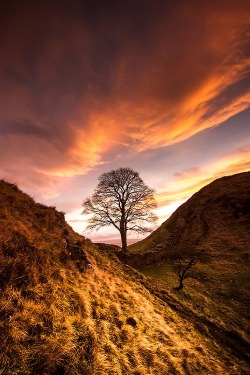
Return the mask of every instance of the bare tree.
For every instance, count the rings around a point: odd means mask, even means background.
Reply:
[[[83,214],[93,214],[86,229],[93,230],[98,230],[102,227],[112,225],[120,232],[123,254],[125,258],[127,250],[127,231],[133,231],[140,233],[145,233],[151,231],[143,225],[147,222],[154,222],[158,219],[155,214],[150,211],[156,207],[156,202],[154,198],[154,190],[147,186],[140,177],[138,173],[129,168],[120,168],[103,174],[99,178],[99,182],[91,198],[87,198],[82,205],[84,207]]]
[[[179,286],[175,289],[180,290],[182,290],[184,286],[183,282],[186,278],[191,277],[191,268],[198,262],[198,258],[194,256],[186,257],[182,256],[180,257],[172,258],[168,261],[175,274],[178,276],[179,280]]]
[[[194,248],[187,246],[188,247],[176,250],[168,255],[168,262],[176,275],[178,276],[179,280],[179,284],[176,290],[182,290],[184,286],[183,282],[186,279],[194,276],[192,271],[194,266],[199,262],[206,263],[210,260],[210,256],[208,252],[204,249],[198,247]]]
[[[211,259],[210,253],[208,251],[202,244],[202,238],[192,238],[184,239],[183,234],[184,230],[182,226],[177,226],[171,229],[171,231],[165,239],[158,245],[158,249],[164,250],[166,253],[166,259],[168,263],[171,267],[173,271],[179,279],[179,285],[174,289],[182,290],[184,286],[184,281],[185,279],[194,277],[193,267],[198,263],[208,263]]]

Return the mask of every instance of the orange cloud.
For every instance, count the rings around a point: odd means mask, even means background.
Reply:
[[[2,59],[0,70],[0,114],[1,118],[0,131],[0,167],[4,175],[10,171],[24,181],[33,173],[35,182],[38,175],[55,186],[53,179],[83,174],[105,163],[112,162],[114,155],[125,154],[128,149],[139,151],[175,144],[205,129],[215,126],[250,106],[250,99],[248,86],[249,55],[247,50],[249,38],[249,1],[239,0],[237,4],[233,1],[203,2],[194,1],[173,3],[162,2],[160,7],[150,1],[126,6],[121,2],[112,2],[112,7],[90,8],[86,2],[76,2],[75,6],[43,1],[30,7],[24,4],[18,4],[14,7],[6,5],[0,22]]]

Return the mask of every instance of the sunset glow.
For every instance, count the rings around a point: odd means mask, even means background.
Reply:
[[[10,1],[1,6],[0,119],[0,178],[17,183],[21,189],[45,204],[55,206],[66,213],[66,218],[73,228],[82,233],[86,226],[86,217],[81,215],[81,202],[91,195],[97,184],[99,175],[116,168],[128,166],[139,172],[146,184],[155,189],[158,203],[159,225],[182,203],[202,187],[217,178],[250,169],[250,49],[250,4],[248,0],[207,2],[187,1],[174,2],[132,1],[44,1],[40,2]],[[110,237],[114,242],[119,236],[110,227],[101,233],[83,234],[97,241]]]

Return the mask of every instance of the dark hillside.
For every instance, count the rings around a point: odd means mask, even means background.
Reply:
[[[250,172],[247,172],[221,178],[208,185],[195,194],[185,203],[174,212],[171,217],[149,236],[145,239],[130,246],[128,252],[137,254],[142,253],[145,258],[147,253],[152,253],[152,259],[147,263],[153,263],[153,254],[157,258],[163,258],[166,253],[169,246],[176,249],[181,248],[186,245],[193,246],[199,245],[210,251],[211,254],[218,256],[221,254],[223,258],[232,256],[240,259],[247,260],[249,256],[250,230]]]

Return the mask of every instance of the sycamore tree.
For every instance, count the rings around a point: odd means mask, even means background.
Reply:
[[[156,206],[156,201],[154,197],[154,190],[148,187],[143,181],[138,173],[129,168],[121,168],[102,174],[99,178],[99,182],[92,196],[84,201],[82,205],[84,209],[82,214],[93,214],[86,229],[91,230],[98,230],[103,227],[108,226],[113,226],[120,232],[123,255],[126,256],[127,248],[127,231],[133,231],[139,233],[144,233],[152,231],[144,224],[156,222],[157,217],[152,211]]]

